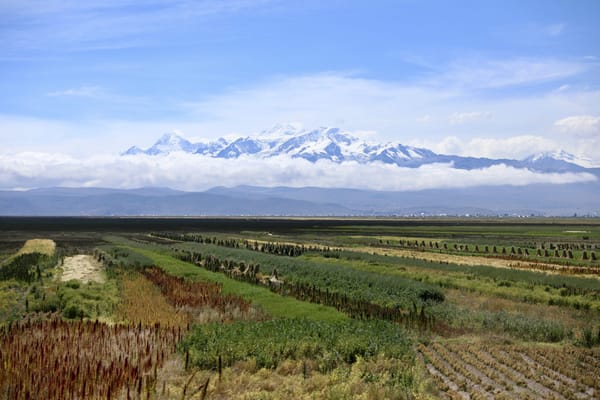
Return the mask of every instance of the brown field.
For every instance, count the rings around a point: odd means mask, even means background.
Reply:
[[[158,373],[159,389],[156,399],[196,399],[225,400],[234,399],[238,400],[257,399],[273,400],[284,399],[304,400],[315,399],[342,399],[375,400],[428,398],[414,393],[398,382],[397,377],[385,371],[401,371],[408,368],[398,360],[382,357],[368,361],[361,359],[349,366],[340,368],[327,373],[318,372],[312,360],[285,360],[275,369],[257,368],[254,360],[239,362],[229,368],[224,368],[220,377],[217,371],[199,370],[184,370],[182,360],[174,358]],[[422,392],[432,391],[436,389],[423,387]],[[206,397],[202,396],[206,384]]]
[[[218,284],[210,282],[186,280],[182,278],[170,275],[158,268],[154,267],[146,269],[142,272],[146,279],[155,285],[170,304],[179,312],[187,313],[190,321],[198,323],[219,322],[228,322],[236,320],[256,320],[266,318],[263,314],[251,306],[249,301],[235,295],[222,293],[222,287]]]
[[[182,310],[177,310],[173,305],[169,304],[159,289],[149,281],[140,273],[124,273],[120,280],[120,285],[122,296],[122,301],[116,313],[116,319],[125,323],[134,324],[141,324],[144,326],[153,326],[156,322],[164,326],[187,327],[191,319],[188,313]]]
[[[122,393],[121,398],[141,398],[142,394],[154,390],[157,370],[174,350],[182,334],[181,330],[156,327],[109,326],[99,322],[68,322],[57,320],[47,320],[40,322],[24,322],[12,326],[8,332],[4,331],[0,335],[0,387],[3,398],[15,400],[36,398],[43,399],[111,399]],[[133,395],[122,396],[126,393]]]
[[[428,371],[445,398],[504,399],[596,399],[600,393],[600,351],[578,348],[568,346],[518,345],[493,344],[482,342],[469,343],[451,342],[419,345],[419,351]]]

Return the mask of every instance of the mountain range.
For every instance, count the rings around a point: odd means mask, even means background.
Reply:
[[[494,159],[438,154],[428,149],[404,145],[397,142],[380,143],[367,141],[339,128],[324,127],[310,130],[298,128],[292,125],[278,125],[255,136],[238,137],[230,139],[220,138],[216,140],[193,143],[175,133],[168,133],[159,138],[152,146],[146,149],[134,146],[122,153],[123,156],[149,155],[153,156],[164,155],[175,152],[183,152],[216,158],[233,159],[245,157],[264,158],[283,156],[303,159],[313,162],[324,160],[336,163],[347,162],[355,162],[365,164],[377,162],[411,168],[417,168],[424,165],[439,163],[451,164],[454,168],[468,170],[485,168],[496,165],[504,165],[516,168],[524,168],[541,173],[589,172],[600,176],[600,168],[585,168],[591,164],[589,160],[581,159],[563,151],[535,154],[523,159]]]
[[[519,160],[482,158],[438,154],[428,149],[408,146],[393,142],[383,143],[371,142],[337,128],[300,129],[291,125],[279,125],[252,137],[225,138],[194,143],[175,133],[165,134],[149,148],[131,147],[121,155],[124,159],[139,157],[156,157],[158,167],[163,157],[173,153],[185,153],[198,156],[200,160],[215,158],[234,160],[280,158],[299,159],[323,164],[326,169],[341,163],[393,165],[405,168],[416,168],[430,164],[447,164],[459,170],[482,170],[499,164],[540,174],[586,173],[586,179],[571,183],[539,183],[524,185],[496,184],[486,181],[485,185],[462,185],[467,187],[449,187],[418,190],[386,191],[329,187],[266,187],[250,186],[216,187],[203,191],[185,191],[151,187],[136,189],[90,188],[42,188],[23,191],[10,190],[0,191],[0,215],[9,216],[300,216],[440,216],[448,215],[501,216],[570,216],[577,215],[600,216],[600,168],[589,168],[590,162],[564,152],[536,154]],[[407,169],[397,170],[405,174]]]
[[[482,188],[478,187],[459,189],[433,189],[403,192],[309,187],[304,188],[239,186],[231,188],[218,187],[202,192],[186,192],[162,188],[120,189],[98,188],[49,188],[24,191],[0,191],[0,215],[7,216],[346,216],[570,216],[576,215],[600,216],[600,182],[582,183],[560,185],[538,184],[520,187],[507,185]]]

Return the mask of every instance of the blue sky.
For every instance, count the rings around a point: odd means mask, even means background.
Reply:
[[[100,152],[115,154],[131,145],[148,146],[165,132],[176,130],[189,138],[215,138],[222,135],[255,133],[281,122],[298,122],[307,127],[336,126],[383,141],[388,140],[428,147],[440,152],[493,157],[522,157],[535,152],[563,149],[600,166],[600,39],[600,1],[336,1],[221,0],[187,1],[150,0],[146,1],[0,0],[0,135],[3,154],[29,152],[59,153],[79,157]]]

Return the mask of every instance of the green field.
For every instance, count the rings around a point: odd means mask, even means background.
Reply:
[[[12,398],[27,398],[27,392],[38,391],[48,398],[108,396],[163,399],[202,398],[453,398],[462,396],[520,398],[597,398],[600,390],[600,324],[600,221],[593,219],[343,219],[150,219],[4,218],[0,220],[0,341],[0,391]],[[64,337],[72,329],[80,329],[91,349],[97,333],[114,335],[108,347],[92,350],[108,361],[132,334],[138,342],[154,337],[138,355],[102,379],[86,375],[87,367],[67,348],[61,348],[78,378],[73,381],[51,380],[58,387],[14,373],[13,367],[48,345],[36,332],[43,329],[48,341]],[[101,280],[63,280],[65,259],[82,254],[102,266]],[[34,353],[11,353],[10,344],[19,340]],[[157,329],[150,337],[147,329]]]

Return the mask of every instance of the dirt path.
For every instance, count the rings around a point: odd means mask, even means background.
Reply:
[[[65,257],[62,267],[63,271],[61,278],[62,281],[66,281],[74,279],[79,280],[85,283],[92,281],[94,282],[103,283],[105,280],[102,270],[102,264],[94,259],[92,255],[77,255],[69,257]]]

